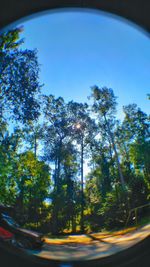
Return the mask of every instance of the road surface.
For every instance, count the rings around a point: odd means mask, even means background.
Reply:
[[[91,241],[85,244],[81,242],[80,244],[80,240],[76,243],[57,244],[53,244],[53,242],[51,239],[47,239],[47,241],[43,246],[42,250],[40,251],[36,251],[26,250],[26,253],[33,255],[41,259],[45,259],[65,261],[72,261],[93,260],[103,258],[117,253],[131,247],[132,246],[138,243],[147,237],[150,236],[150,224],[127,234],[120,236],[115,236],[105,237],[104,239],[100,240],[91,239]]]
[[[5,267],[15,266],[16,267],[41,267],[45,266],[50,267],[90,267],[92,266],[99,267],[100,265],[104,267],[108,266],[117,267],[124,267],[137,266],[135,267],[149,266],[150,254],[150,224],[130,233],[122,235],[111,236],[107,236],[102,233],[93,234],[91,239],[89,235],[75,236],[70,236],[66,239],[67,242],[61,239],[47,239],[41,250],[29,250],[21,249],[15,246],[8,242],[0,241],[0,266]],[[88,242],[84,242],[86,238],[88,238]],[[67,241],[70,237],[72,240]],[[72,241],[76,240],[76,242]]]

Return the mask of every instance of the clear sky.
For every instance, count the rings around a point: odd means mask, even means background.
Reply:
[[[23,21],[20,25],[24,25],[24,30],[21,36],[25,38],[25,42],[22,48],[30,48],[28,49],[38,48],[39,63],[41,64],[40,81],[44,84],[43,93],[50,94],[54,94],[56,97],[61,96],[67,101],[72,100],[80,102],[86,101],[91,92],[90,87],[96,84],[100,87],[105,86],[112,88],[115,94],[118,98],[118,117],[122,117],[121,107],[130,103],[136,103],[145,113],[150,113],[150,102],[146,96],[150,91],[150,42],[149,37],[137,28],[132,25],[127,23],[123,20],[117,19],[117,17],[105,15],[105,13],[84,11],[78,9],[75,11],[71,10],[67,11],[65,9],[60,12],[49,12],[44,15],[36,16],[29,20]]]

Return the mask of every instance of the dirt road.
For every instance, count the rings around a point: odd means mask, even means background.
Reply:
[[[134,245],[145,238],[150,235],[150,224],[139,229],[124,235],[109,236],[102,239],[95,238],[93,239],[84,235],[78,236],[78,242],[73,242],[73,236],[71,242],[64,242],[63,240],[59,240],[47,239],[41,251],[27,251],[28,253],[36,256],[42,258],[56,260],[66,261],[87,260],[97,259],[109,256],[121,251]],[[84,243],[85,237],[90,239]],[[76,238],[77,240],[77,235]]]

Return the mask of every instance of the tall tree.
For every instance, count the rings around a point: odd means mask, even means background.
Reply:
[[[59,231],[59,221],[58,217],[61,206],[60,203],[63,202],[63,196],[61,196],[62,178],[62,174],[64,154],[63,153],[66,148],[66,144],[69,142],[69,138],[71,126],[71,124],[67,110],[66,103],[62,97],[56,98],[52,95],[48,96],[43,96],[43,100],[44,105],[43,109],[44,115],[44,122],[43,129],[44,133],[45,153],[44,158],[54,166],[53,178],[54,182],[53,203],[53,219],[54,231],[57,232]]]
[[[93,106],[93,110],[97,115],[100,127],[102,128],[103,127],[108,135],[109,138],[111,142],[115,155],[119,173],[121,185],[125,190],[125,183],[119,159],[119,157],[117,149],[113,132],[113,130],[112,130],[115,125],[115,120],[114,115],[116,112],[116,98],[112,89],[108,89],[107,87],[99,88],[97,87],[99,86],[93,86],[92,89],[92,95],[94,102]]]
[[[124,107],[125,119],[124,117],[123,125],[126,129],[125,134],[126,134],[126,138],[128,141],[128,146],[130,159],[134,168],[136,174],[142,174],[149,188],[150,188],[150,162],[149,158],[150,150],[150,143],[149,139],[150,133],[150,126],[149,119],[148,115],[141,110],[136,104],[131,104],[129,105]]]
[[[33,121],[29,121],[31,122],[28,122],[28,126],[27,124],[23,129],[24,142],[28,144],[27,145],[28,149],[33,151],[36,158],[38,155],[38,151],[39,153],[38,149],[40,145],[43,138],[43,133],[42,126],[40,124]]]
[[[4,32],[0,36],[0,117],[7,119],[14,119],[19,121],[25,123],[30,120],[36,119],[39,115],[39,105],[38,101],[37,96],[40,90],[39,77],[39,67],[37,55],[37,50],[32,50],[26,49],[22,50],[20,45],[24,42],[20,38],[21,28],[16,28],[16,29]]]
[[[78,103],[71,101],[68,104],[68,109],[71,116],[72,124],[72,137],[74,141],[76,141],[80,148],[79,147],[80,167],[81,187],[81,218],[80,223],[81,231],[84,232],[84,209],[85,205],[84,192],[84,185],[85,181],[84,172],[84,161],[87,156],[88,149],[86,149],[90,147],[91,140],[95,137],[96,127],[94,120],[89,116],[88,106],[87,103],[81,104],[83,103]]]

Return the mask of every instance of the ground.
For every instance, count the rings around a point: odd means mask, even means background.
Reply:
[[[98,233],[87,235],[70,235],[64,238],[57,238],[53,239],[51,238],[46,238],[45,243],[41,251],[28,251],[26,252],[33,255],[42,258],[65,261],[84,260],[88,260],[101,258],[109,256],[132,246],[136,244],[145,238],[150,235],[150,224],[146,225],[137,229],[133,228],[124,231],[120,231],[112,233]]]

